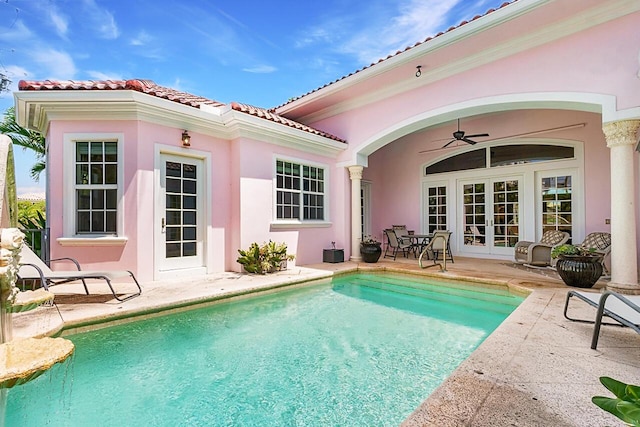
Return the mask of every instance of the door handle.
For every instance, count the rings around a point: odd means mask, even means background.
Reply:
[[[165,218],[162,218],[161,221],[161,226],[162,230],[160,231],[165,232],[166,225],[165,220]]]

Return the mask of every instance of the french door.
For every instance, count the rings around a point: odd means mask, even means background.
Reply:
[[[204,220],[203,216],[204,198],[203,192],[204,164],[203,160],[167,154],[160,154],[160,178],[159,193],[157,199],[159,204],[157,212],[156,231],[158,237],[156,246],[158,267],[159,271],[173,270],[200,267],[204,266]]]
[[[507,255],[512,254],[514,247],[520,236],[520,212],[522,196],[521,177],[517,176],[507,177],[467,180],[459,181],[458,190],[458,197],[459,227],[458,240],[460,252],[483,254],[496,254]]]

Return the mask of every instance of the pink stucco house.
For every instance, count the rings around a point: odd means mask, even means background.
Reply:
[[[640,126],[640,3],[636,0],[517,0],[441,33],[275,108],[264,109],[238,103],[224,104],[140,80],[75,82],[71,81],[21,81],[15,97],[19,124],[45,133],[48,142],[47,193],[52,256],[76,256],[91,268],[131,268],[142,281],[239,269],[236,249],[271,239],[287,243],[298,264],[318,263],[334,240],[349,259],[360,260],[358,241],[364,233],[382,238],[382,229],[401,223],[421,233],[444,228],[452,231],[452,251],[458,256],[513,259],[513,247],[519,239],[537,240],[547,228],[567,230],[578,243],[592,230],[612,233],[612,287],[638,289],[638,130]],[[459,125],[466,135],[490,134],[472,138],[474,144],[452,138]],[[183,142],[184,130],[191,138]]]

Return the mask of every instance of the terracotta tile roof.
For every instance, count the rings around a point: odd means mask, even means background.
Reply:
[[[202,105],[208,105],[216,107],[225,106],[223,103],[158,85],[150,80],[133,79],[129,80],[83,81],[54,81],[50,80],[40,81],[20,81],[18,87],[20,91],[44,91],[67,90],[133,90],[193,107],[198,108]],[[241,103],[231,102],[231,109],[304,131],[340,142],[347,142],[335,136],[283,117],[269,110]]]
[[[450,28],[431,37],[427,37],[425,40],[417,42],[413,46],[409,46],[402,50],[399,50],[392,54],[390,54],[386,57],[382,58],[377,61],[339,78],[320,87],[297,97],[290,98],[287,102],[272,108],[270,110],[275,111],[279,108],[289,104],[295,101],[345,79],[349,77],[390,59],[402,53],[410,50],[458,28],[470,22],[474,21],[519,0],[511,0],[503,3],[496,9],[490,9],[482,15],[477,15],[468,21],[463,21],[456,26],[451,26]]]
[[[318,130],[276,114],[272,110],[256,107],[251,105],[234,102],[230,104],[232,109],[238,111],[258,117],[262,118],[291,127],[341,142],[346,142],[346,141],[328,133],[324,132]]]
[[[55,81],[49,80],[41,81],[20,81],[18,87],[20,91],[51,90],[133,90],[194,107],[198,108],[201,105],[208,105],[216,107],[223,106],[223,103],[158,85],[150,80],[133,79],[133,80],[80,81]]]

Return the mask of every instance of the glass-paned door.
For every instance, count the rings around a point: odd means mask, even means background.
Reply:
[[[160,224],[160,240],[162,248],[156,248],[162,251],[162,269],[170,269],[198,267],[203,265],[203,213],[202,186],[203,166],[201,160],[168,155],[164,155],[161,164],[161,199],[163,203]]]
[[[505,181],[493,181],[493,207],[492,211],[493,217],[493,244],[497,247],[514,247],[519,239],[519,210],[520,206],[519,193],[519,180],[507,180]]]
[[[540,182],[541,196],[541,210],[542,232],[549,230],[558,230],[567,232],[572,235],[574,212],[572,192],[572,175],[558,175],[552,176],[542,177]]]
[[[519,239],[520,231],[520,211],[521,191],[520,178],[516,177],[510,178],[494,178],[464,182],[460,183],[461,200],[460,204],[461,218],[461,252],[504,254],[509,254]]]
[[[426,209],[427,213],[426,218],[426,225],[427,233],[432,233],[437,230],[448,230],[447,211],[447,187],[444,185],[436,185],[434,186],[430,186],[426,189],[427,195],[426,199],[427,203]]]
[[[462,185],[463,234],[464,239],[463,246],[486,246],[487,220],[486,214],[487,208],[487,184],[484,182],[468,183]]]

